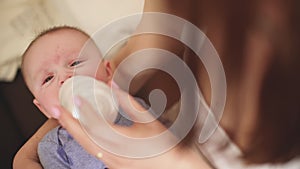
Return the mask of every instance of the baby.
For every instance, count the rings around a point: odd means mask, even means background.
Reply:
[[[112,79],[113,71],[111,67],[111,63],[107,60],[102,59],[101,54],[95,44],[86,33],[79,29],[66,26],[52,28],[43,32],[33,40],[27,49],[24,53],[22,63],[22,72],[26,83],[29,89],[35,98],[33,102],[39,109],[43,113],[49,118],[49,108],[59,104],[59,89],[66,80],[74,75],[81,75],[90,76],[107,83]],[[95,157],[89,154],[69,135],[67,131],[60,126],[52,130],[43,138],[38,147],[38,153],[40,161],[45,169],[52,168],[58,169],[65,168],[85,168],[89,169],[94,168],[106,168],[104,164]],[[125,118],[121,117],[116,119],[115,123],[122,125],[130,125],[133,123]],[[84,45],[86,50],[82,52]]]

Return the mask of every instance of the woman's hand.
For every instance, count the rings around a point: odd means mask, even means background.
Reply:
[[[64,128],[66,128],[71,135],[77,140],[79,144],[85,148],[89,153],[98,157],[107,165],[111,168],[119,168],[119,166],[131,166],[131,169],[134,164],[136,164],[138,169],[142,163],[140,163],[141,160],[130,159],[113,154],[103,149],[92,141],[83,128],[79,121],[74,118],[67,110],[60,106],[52,108],[52,117],[56,118]],[[133,121],[139,120],[139,113],[144,115],[142,116],[148,120],[154,120],[149,123],[140,123],[136,122],[129,127],[124,127],[114,124],[110,124],[114,131],[120,132],[124,135],[135,138],[142,138],[151,136],[161,132],[167,130],[159,121],[155,120],[153,116],[147,111],[138,103],[136,102],[134,98],[125,92],[119,89],[116,85],[112,85],[116,97],[119,103],[122,108],[129,116]],[[80,113],[88,113],[90,114],[94,111],[90,104],[80,97],[76,97],[74,101]],[[111,144],[118,144],[119,141],[107,136],[110,134],[103,134],[103,141],[111,142]],[[107,131],[97,131],[101,133],[107,133]],[[92,117],[88,117],[88,119],[93,120]],[[100,126],[104,124],[99,124]],[[84,115],[89,116],[88,114]]]
[[[91,154],[103,161],[109,168],[165,168],[168,166],[175,166],[171,168],[179,167],[184,168],[188,166],[195,165],[195,163],[190,163],[190,159],[196,159],[190,156],[195,157],[195,152],[188,150],[182,150],[178,145],[164,153],[161,153],[152,157],[138,158],[129,158],[117,155],[106,150],[99,146],[94,142],[93,142],[83,128],[79,121],[74,118],[67,110],[62,107],[54,107],[52,113],[53,117],[57,118],[61,125],[68,130],[68,131],[78,142],[84,148]],[[134,98],[114,85],[112,85],[114,93],[120,105],[133,121],[137,121],[141,118],[153,121],[146,123],[135,122],[129,127],[124,127],[110,123],[112,129],[128,137],[139,138],[147,138],[158,134],[164,131],[166,131],[169,135],[170,140],[175,139],[171,132],[166,129],[166,128],[138,103],[136,102]],[[75,99],[75,103],[80,113],[92,113],[93,109],[84,99],[77,97]],[[106,134],[103,134],[103,142],[110,142],[111,145],[119,146],[119,140],[116,140]],[[195,161],[197,165],[196,169],[199,165],[199,161],[203,167],[204,162],[200,158]],[[152,145],[144,146],[142,151],[150,149]],[[99,131],[97,127],[97,132],[103,133],[107,133],[107,131]],[[181,157],[183,154],[187,154],[186,158]],[[127,148],[126,144],[125,146],[120,148]],[[99,124],[100,126],[104,124]]]

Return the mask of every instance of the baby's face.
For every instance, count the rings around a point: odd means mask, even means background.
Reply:
[[[101,55],[99,51],[89,45],[90,50],[84,50],[84,54],[80,54],[82,47],[84,46],[88,39],[84,34],[73,30],[59,30],[59,31],[44,35],[37,40],[26,53],[23,64],[24,77],[26,80],[28,86],[35,98],[36,104],[43,113],[46,114],[51,110],[48,109],[55,105],[59,105],[58,93],[60,88],[64,81],[76,74],[84,75],[94,77],[99,80],[105,81],[109,80],[106,74],[101,74],[97,69],[101,59]],[[95,77],[96,73],[97,72],[97,77]]]

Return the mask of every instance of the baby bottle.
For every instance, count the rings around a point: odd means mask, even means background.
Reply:
[[[91,77],[85,76],[73,76],[65,81],[61,87],[59,92],[59,96],[60,104],[70,112],[72,113],[73,117],[80,120],[86,118],[83,116],[91,116],[91,113],[95,116],[97,116],[92,118],[103,118],[107,121],[113,123],[117,117],[118,113],[118,106],[115,99],[113,98],[111,88],[106,84]],[[74,103],[74,96],[79,96],[90,104],[94,110],[94,112],[81,112],[78,110]]]

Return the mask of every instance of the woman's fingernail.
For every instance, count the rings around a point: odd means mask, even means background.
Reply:
[[[60,110],[56,107],[55,107],[53,108],[52,109],[52,117],[56,119],[58,119],[59,118],[61,114]]]
[[[80,96],[74,96],[74,102],[77,107],[80,107],[82,103],[80,98],[78,97]]]
[[[119,87],[112,79],[111,84],[112,88],[119,89]]]

